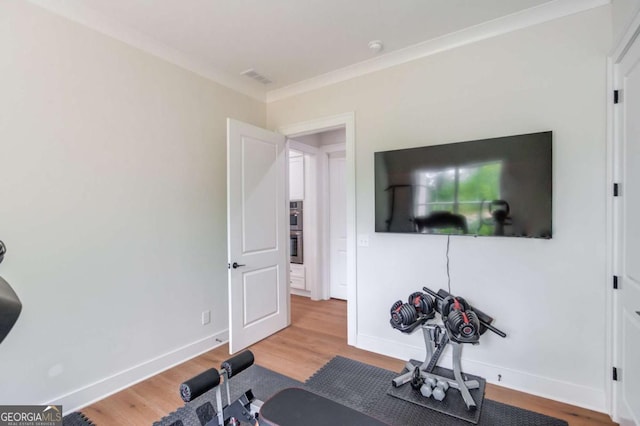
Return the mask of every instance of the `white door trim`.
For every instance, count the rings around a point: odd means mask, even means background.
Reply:
[[[604,385],[605,395],[605,409],[615,422],[614,409],[613,384],[609,373],[614,363],[614,350],[615,320],[613,305],[613,290],[611,281],[615,273],[613,265],[615,256],[614,231],[615,223],[613,215],[614,211],[613,186],[615,181],[614,172],[616,162],[614,158],[614,130],[613,95],[613,61],[608,57],[607,64],[607,101],[606,110],[607,116],[606,145],[606,174],[607,186],[605,207],[606,221],[606,280],[604,284],[606,289],[605,296],[605,345],[606,349],[605,360],[605,381]]]
[[[280,126],[276,131],[288,137],[301,136],[344,127],[345,131],[346,157],[347,213],[347,289],[348,293],[347,304],[347,311],[348,345],[357,345],[357,287],[356,252],[357,248],[356,241],[356,175],[355,152],[355,115],[353,111],[345,113],[287,125]],[[328,292],[327,286],[322,283],[322,290]]]
[[[305,153],[311,154],[312,155],[316,155],[319,151],[319,149],[313,146],[303,143],[294,140],[288,139],[289,147],[291,149]],[[289,135],[284,135],[287,136]]]
[[[319,206],[321,198],[317,190],[319,181],[318,164],[319,150],[315,147],[287,138],[288,151],[292,149],[301,152],[304,158],[304,194],[303,244],[305,279],[305,290],[296,290],[291,293],[310,296],[312,300],[319,300],[324,299],[321,286],[322,279],[320,258],[319,254],[322,249],[322,245],[317,243],[322,233],[318,222],[322,215]]]
[[[618,393],[611,376],[611,372],[619,357],[616,337],[617,329],[616,314],[614,309],[615,297],[612,281],[614,275],[618,275],[620,270],[618,263],[619,252],[615,236],[620,234],[618,211],[616,200],[613,196],[613,185],[621,179],[620,173],[621,163],[620,149],[622,142],[619,133],[619,112],[614,103],[614,90],[620,89],[617,79],[618,66],[633,43],[640,35],[640,10],[627,28],[624,34],[607,59],[607,82],[606,111],[607,115],[606,148],[607,159],[606,163],[607,195],[606,206],[606,274],[605,327],[606,332],[605,381],[605,408],[615,423],[620,421],[618,410]]]
[[[334,230],[334,212],[335,190],[331,182],[332,175],[330,169],[331,155],[339,153],[345,161],[342,170],[346,172],[346,156],[346,147],[344,142],[342,143],[323,146],[321,150],[323,154],[324,165],[323,175],[325,178],[324,186],[325,190],[324,195],[324,206],[329,206],[325,210],[324,218],[326,223],[324,235],[325,239],[325,255],[324,270],[327,286],[326,285],[327,297],[336,297],[341,299],[345,296],[338,290],[339,295],[334,292],[334,272],[338,266],[335,257],[335,247],[333,246]]]
[[[346,143],[343,141],[338,143],[329,145],[323,145],[318,148],[322,154],[319,159],[319,166],[323,179],[323,191],[322,198],[324,206],[330,205],[329,176],[329,154],[337,152],[346,152]],[[331,257],[330,216],[329,210],[324,210],[327,212],[323,217],[323,227],[327,232],[323,232],[323,253],[324,259],[330,260],[323,263],[323,273],[326,278],[325,282],[327,283],[324,289],[323,297],[328,300],[331,296],[330,280],[332,266],[330,261]]]

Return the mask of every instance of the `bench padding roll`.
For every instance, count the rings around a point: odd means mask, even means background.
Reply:
[[[220,376],[219,371],[213,368],[203,372],[192,378],[186,381],[180,385],[180,394],[183,401],[188,402],[203,394],[209,390],[214,388],[220,384]]]
[[[229,379],[230,378],[236,375],[252,365],[253,365],[254,361],[254,357],[251,351],[247,350],[223,362],[220,369],[224,369],[227,373]]]

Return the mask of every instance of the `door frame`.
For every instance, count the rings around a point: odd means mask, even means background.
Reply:
[[[305,278],[307,290],[312,300],[320,300],[325,299],[322,294],[318,286],[321,282],[320,263],[317,258],[321,255],[320,249],[322,245],[317,243],[322,236],[318,229],[320,229],[321,217],[319,206],[321,202],[321,196],[317,190],[319,182],[318,177],[318,156],[319,152],[317,148],[288,138],[286,140],[288,154],[292,150],[300,151],[303,155],[304,167],[304,203],[303,210],[304,214],[303,225],[304,233],[303,246],[305,273]],[[300,294],[292,291],[291,294]]]
[[[619,200],[613,194],[614,183],[621,181],[621,149],[622,143],[620,132],[620,111],[614,103],[614,90],[621,88],[618,79],[618,67],[624,57],[631,46],[640,37],[640,10],[633,19],[607,59],[606,103],[606,122],[607,126],[606,135],[606,178],[607,182],[606,219],[606,271],[605,328],[606,332],[605,377],[605,406],[612,419],[616,422],[620,421],[618,409],[619,390],[612,379],[611,374],[612,368],[619,364],[620,356],[616,312],[616,295],[612,283],[613,277],[619,274],[620,215]]]
[[[357,345],[357,274],[356,261],[357,257],[356,230],[356,176],[355,153],[355,112],[349,112],[340,114],[279,126],[277,132],[282,134],[288,138],[312,134],[344,127],[345,131],[347,208],[347,331],[348,344],[353,346]],[[319,294],[324,296],[328,294],[328,286],[326,282],[316,281],[320,290]]]
[[[325,213],[323,217],[324,221],[324,227],[323,238],[324,250],[323,255],[326,260],[323,265],[323,272],[326,278],[325,295],[326,300],[331,297],[331,269],[333,266],[331,263],[331,216],[330,209],[325,209]],[[346,142],[339,142],[341,143],[321,146],[320,150],[322,154],[320,168],[321,166],[324,179],[323,185],[324,191],[323,198],[325,206],[329,204],[331,196],[329,178],[329,168],[330,154],[338,152],[345,152],[345,167],[346,165]]]

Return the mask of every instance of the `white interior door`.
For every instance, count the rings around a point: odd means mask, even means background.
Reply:
[[[345,152],[337,152],[329,154],[329,202],[330,218],[329,222],[330,244],[330,297],[347,300],[347,227],[346,222],[347,214],[346,203],[347,199],[346,194],[346,165]]]
[[[617,246],[616,267],[620,276],[619,289],[615,293],[615,305],[617,336],[617,359],[618,379],[616,393],[617,408],[621,424],[640,424],[640,239],[640,119],[640,43],[637,39],[617,67],[617,83],[621,93],[621,101],[617,106],[619,148],[621,187],[621,191],[617,201],[619,228]]]
[[[228,254],[229,270],[228,274],[229,300],[229,351],[234,353],[272,334],[289,325],[288,262],[288,215],[286,173],[286,153],[284,136],[228,118],[227,128]]]

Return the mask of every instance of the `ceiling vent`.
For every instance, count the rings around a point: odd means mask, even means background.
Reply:
[[[246,76],[255,80],[265,85],[272,83],[272,81],[263,75],[257,72],[253,69],[252,68],[244,71],[240,73],[241,75]]]

